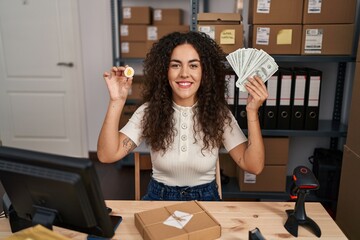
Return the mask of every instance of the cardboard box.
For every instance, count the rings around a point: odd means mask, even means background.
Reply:
[[[120,36],[121,42],[129,42],[127,41],[136,42],[145,42],[147,39],[147,27],[148,25],[127,25],[122,24],[120,27]]]
[[[248,22],[251,24],[302,24],[302,18],[303,0],[275,0],[266,2],[257,0],[249,0],[249,15]]]
[[[265,152],[265,166],[262,172],[258,175],[250,174],[237,167],[237,173],[238,183],[241,191],[253,191],[276,192],[282,192],[286,191],[286,180],[287,168],[289,149],[289,137],[275,137],[273,138],[264,138]]]
[[[141,80],[143,79],[143,76],[139,76],[135,75],[133,79],[133,82],[131,87],[129,90],[127,99],[130,100],[141,101],[142,99],[142,91],[143,85]]]
[[[134,104],[132,105],[126,105],[124,106],[122,114],[120,118],[119,125],[119,129],[120,129],[125,126],[137,108],[138,106]]]
[[[122,24],[151,24],[151,8],[148,6],[132,6],[130,7],[124,6],[122,10]]]
[[[301,54],[304,55],[351,55],[353,50],[354,28],[354,24],[326,24],[322,25],[303,25],[302,41],[302,45]]]
[[[135,213],[135,225],[142,236],[144,240],[151,240],[170,239],[174,240],[203,239],[218,239],[221,235],[221,226],[197,201],[190,201],[151,210]],[[163,223],[170,217],[172,217],[172,222],[181,222],[183,227],[181,229],[173,226],[169,226]],[[187,215],[190,214],[192,215],[191,219],[185,225],[184,219],[186,217],[180,218],[176,211],[181,211]]]
[[[355,153],[360,155],[360,129],[358,125],[360,121],[360,113],[358,109],[358,105],[360,102],[360,91],[359,93],[360,85],[360,62],[356,62],[354,80],[352,89],[352,95],[351,104],[348,123],[348,128],[346,141],[346,145],[355,152]]]
[[[147,41],[156,41],[160,39],[166,35],[173,32],[188,32],[190,29],[191,28],[187,25],[160,25],[156,26],[148,26],[147,29]]]
[[[357,52],[356,61],[359,62],[360,62],[360,39],[358,42]]]
[[[343,1],[335,0],[318,1],[308,0],[304,0],[303,20],[303,24],[333,24],[350,23],[354,23],[355,19],[356,9],[356,0],[341,0]]]
[[[344,147],[344,151],[341,176],[339,194],[338,198],[336,218],[336,222],[347,237],[349,239],[360,239],[360,230],[359,226],[360,216],[360,192],[356,189],[358,189],[357,182],[358,184],[358,176],[360,169],[360,156],[354,152],[346,145]]]
[[[153,9],[153,25],[182,25],[183,14],[183,10],[177,8],[171,9],[155,8],[157,9]]]
[[[241,15],[236,13],[198,13],[198,31],[206,33],[219,44],[225,53],[230,53],[238,49],[243,47],[243,26],[241,23]]]
[[[263,171],[258,175],[249,174],[242,170],[243,169],[238,168],[238,180],[240,191],[249,191],[254,192],[252,191],[273,192],[286,192],[286,183],[287,165],[265,165]]]
[[[288,163],[289,151],[289,138],[287,137],[280,137],[278,138],[264,138],[265,152],[265,165],[285,165]]]
[[[121,42],[121,57],[124,58],[145,58],[146,54],[147,54],[148,50],[146,42]]]
[[[301,43],[302,25],[253,25],[250,29],[251,34],[249,40],[251,47],[263,50],[270,54],[300,54],[301,48]]]

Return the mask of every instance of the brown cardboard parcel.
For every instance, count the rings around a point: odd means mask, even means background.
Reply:
[[[301,54],[304,55],[351,55],[353,50],[354,28],[354,24],[325,24],[321,25],[303,25],[302,41],[302,45]]]
[[[243,26],[241,23],[241,15],[236,13],[198,13],[198,31],[206,33],[219,44],[225,53],[230,53],[238,49],[243,47]]]
[[[260,174],[256,176],[252,174],[247,173],[238,167],[237,168],[238,184],[239,182],[240,191],[249,191],[282,192],[286,191],[286,179],[287,167],[289,148],[289,138],[284,137],[282,138],[264,138],[265,152],[265,166],[263,170]]]
[[[357,53],[356,57],[356,61],[359,62],[360,62],[360,41],[358,41]]]
[[[147,29],[147,41],[156,41],[160,39],[166,35],[173,32],[188,32],[190,29],[189,25],[158,25],[156,26],[148,26]]]
[[[240,191],[252,191],[275,192],[286,192],[286,181],[287,165],[266,165],[260,175],[256,175],[256,176],[252,174],[250,175],[238,167],[238,180]]]
[[[269,1],[269,5],[257,4],[260,2],[265,2],[258,0],[249,1],[250,6],[249,16],[248,20],[250,24],[302,24],[302,18],[303,0],[285,0]]]
[[[270,54],[300,54],[301,47],[301,43],[302,25],[253,25],[250,36],[250,43],[252,48],[262,49]]]
[[[133,6],[129,7],[125,6],[123,8],[122,14],[123,12],[122,19],[122,24],[151,24],[151,8],[148,6]]]
[[[330,0],[322,1],[304,0],[303,20],[303,24],[333,24],[350,23],[354,23],[355,18],[356,4],[356,0]]]
[[[349,147],[345,145],[344,148],[342,164],[342,171],[340,183],[339,194],[337,206],[336,218],[336,222],[346,235],[350,239],[360,239],[360,232],[359,223],[360,209],[359,205],[360,193],[356,188],[354,184],[358,183],[358,177],[360,166],[360,156],[353,152]]]
[[[176,8],[172,9],[156,8],[158,9],[153,9],[153,24],[156,25],[181,25],[182,23],[183,12],[182,9]]]
[[[190,201],[151,210],[135,213],[135,225],[142,236],[144,240],[159,240],[163,239],[178,240],[200,240],[205,239],[210,240],[219,238],[221,235],[221,227],[217,220],[210,215],[197,201]],[[179,228],[172,226],[170,226],[163,223],[167,220],[183,226]],[[191,219],[186,224],[186,219],[189,214],[192,215]],[[181,217],[179,211],[185,214],[185,215]]]
[[[262,140],[264,141],[265,151],[265,164],[268,165],[285,165],[288,163],[289,149],[289,137],[269,138],[266,137]]]
[[[145,42],[147,39],[147,26],[149,25],[124,25],[124,24],[120,26],[120,36],[121,42],[132,41],[132,42],[136,42],[140,41],[141,42]]]
[[[145,58],[146,54],[147,54],[148,50],[146,42],[122,42],[121,45],[121,57],[124,58]]]
[[[360,62],[356,62],[355,69],[355,73],[352,91],[352,97],[349,118],[349,124],[348,128],[346,141],[346,145],[350,148],[355,152],[360,155],[360,129],[358,125],[360,121],[360,113],[358,110],[358,105],[360,101],[360,91],[359,93],[360,85]]]

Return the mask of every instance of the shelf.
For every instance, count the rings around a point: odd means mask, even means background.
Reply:
[[[298,55],[271,55],[275,60],[277,62],[294,62],[298,63],[311,62],[355,62],[356,58],[353,56],[342,55],[336,56],[332,55],[330,56],[318,56]],[[125,59],[117,59],[117,63],[118,62],[126,60],[127,63],[142,63],[144,59],[142,58],[127,58]]]
[[[333,56],[335,55],[327,56],[319,56],[299,55],[272,55],[276,62],[295,62],[299,63],[304,62],[355,62],[356,57],[352,56],[345,55]]]
[[[262,129],[262,135],[265,136],[288,136],[309,137],[346,137],[347,135],[347,125],[343,124],[336,124],[331,120],[319,120],[319,126],[318,130],[292,130],[266,129]],[[244,133],[247,134],[247,129],[243,129]]]
[[[290,199],[290,190],[292,183],[292,177],[287,175],[286,182],[286,192],[249,192],[241,191],[238,184],[237,178],[231,176],[229,183],[222,185],[222,192],[224,200],[229,199],[249,199],[264,200],[287,201],[294,201]],[[309,195],[307,195],[306,200],[308,202],[312,202],[331,203],[335,201],[330,199],[318,197],[315,193],[315,191],[311,191]]]
[[[222,185],[222,189],[223,199],[239,199],[243,198],[248,199],[271,199],[275,200],[284,201],[290,200],[289,195],[287,192],[248,192],[240,191],[238,183],[236,178],[232,177],[231,176],[229,183],[225,184]]]

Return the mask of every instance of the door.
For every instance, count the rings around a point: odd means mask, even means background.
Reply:
[[[84,105],[80,47],[80,40],[77,1],[73,0],[0,0],[0,120],[0,136],[3,145],[73,156],[87,156]]]

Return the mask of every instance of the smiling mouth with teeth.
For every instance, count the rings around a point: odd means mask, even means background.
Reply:
[[[186,87],[191,85],[193,83],[189,82],[178,82],[178,85]]]

